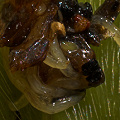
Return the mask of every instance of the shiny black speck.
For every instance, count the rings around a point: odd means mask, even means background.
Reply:
[[[89,82],[89,86],[91,87],[95,87],[101,84],[105,81],[105,77],[104,73],[98,63],[97,60],[93,59],[83,65],[82,68],[83,75],[87,76],[86,80]]]
[[[101,68],[100,68],[96,70],[85,79],[88,81],[89,81],[90,86],[93,86],[97,84],[101,81],[102,78],[103,80],[104,75]]]
[[[82,67],[83,75],[87,76],[91,74],[97,69],[99,68],[99,66],[97,60],[93,59],[92,58],[89,62],[85,63]]]

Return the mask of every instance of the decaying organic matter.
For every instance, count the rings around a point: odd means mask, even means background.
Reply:
[[[106,0],[93,14],[92,7],[88,2],[84,3],[80,3],[76,0],[13,0],[6,0],[1,10],[0,19],[0,47],[3,47],[3,56],[5,60],[4,63],[6,71],[12,83],[22,92],[25,97],[30,103],[34,107],[39,110],[51,114],[56,113],[66,109],[74,105],[78,102],[85,97],[86,89],[92,87],[96,87],[104,82],[105,78],[104,73],[96,59],[95,52],[91,49],[90,44],[95,46],[99,46],[101,41],[106,39],[109,37],[113,37],[116,42],[120,45],[120,33],[119,29],[113,23],[119,13],[120,7],[120,0]],[[14,102],[18,110],[20,108],[19,103]],[[15,106],[10,105],[11,110],[16,110]]]

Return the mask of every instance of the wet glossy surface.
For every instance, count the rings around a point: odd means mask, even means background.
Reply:
[[[39,7],[43,5],[45,9],[43,11],[44,14],[42,15],[38,12],[33,15],[30,20],[34,21],[34,15],[38,17],[37,21],[26,39],[21,41],[22,42],[17,41],[17,45],[13,40],[15,40],[14,37],[10,40],[11,44],[8,43],[9,38],[5,40],[0,39],[7,42],[1,42],[2,46],[13,46],[10,51],[10,63],[11,71],[7,69],[10,75],[12,83],[21,91],[32,105],[39,110],[49,113],[55,113],[63,110],[75,104],[82,99],[85,95],[85,89],[90,87],[97,86],[104,82],[105,77],[103,72],[98,63],[95,59],[95,54],[88,44],[92,44],[99,47],[100,42],[107,37],[114,37],[111,35],[107,35],[106,31],[109,31],[108,26],[103,24],[106,22],[95,24],[92,22],[96,20],[100,21],[99,17],[96,19],[92,14],[92,10],[91,5],[87,3],[78,5],[77,1],[69,1],[73,3],[71,4],[67,1],[62,5],[67,4],[70,9],[65,8],[67,7],[58,8],[56,4],[48,3],[41,1],[41,2]],[[62,17],[57,14],[57,10],[62,10],[60,11],[63,16],[63,23],[66,29],[66,35],[67,36],[63,37],[65,34],[58,34],[55,30],[51,28],[51,22],[58,20]],[[41,67],[39,65],[39,76],[38,73],[38,65],[43,64],[42,61],[48,65],[52,67],[54,63],[55,68],[46,67],[47,70],[42,71]],[[16,38],[17,34],[15,29],[11,30],[8,25],[6,29],[2,29],[2,33],[5,30],[9,37],[9,31],[13,33]],[[6,22],[10,23],[14,21],[14,17],[6,20],[3,15],[2,22]],[[82,22],[81,26],[77,29],[73,26],[76,21],[80,24]],[[25,73],[25,76],[21,78],[21,77],[16,81],[13,75],[19,75],[19,73],[22,77]],[[31,1],[28,5],[28,13],[32,15],[31,7]],[[65,16],[63,11],[67,9],[67,18]],[[21,5],[19,4],[16,8],[21,11]],[[61,69],[59,64],[63,63],[64,68]],[[10,27],[13,28],[17,24],[10,24]],[[119,38],[119,30],[116,36],[114,38]],[[74,10],[74,6],[78,6],[78,9]],[[22,33],[24,28],[20,28]],[[10,72],[12,71],[16,72],[13,74]],[[26,29],[24,34],[27,35]],[[118,10],[114,12],[118,14]],[[21,15],[19,20],[21,23]],[[75,76],[70,77],[71,74]],[[97,27],[95,26],[99,26],[99,30]],[[109,30],[112,32],[115,30]],[[45,71],[47,72],[45,77]],[[26,1],[24,4],[27,5]],[[35,11],[39,10],[37,8]],[[90,13],[90,16],[87,14]],[[67,22],[64,20],[67,19]],[[105,30],[105,32],[101,31]],[[86,13],[83,15],[81,14]],[[16,71],[21,70],[23,71]],[[72,14],[69,13],[72,12]]]

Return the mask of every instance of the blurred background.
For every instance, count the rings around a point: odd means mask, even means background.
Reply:
[[[50,115],[39,111],[32,107],[30,104],[25,107],[19,111],[19,112],[21,116],[20,116],[14,112],[11,111],[8,106],[8,101],[12,103],[16,100],[21,96],[21,94],[12,84],[7,76],[2,63],[2,58],[0,55],[0,120],[119,120],[120,118],[120,47],[115,43],[113,39],[110,38],[102,42],[99,47],[92,47],[96,53],[97,59],[100,65],[104,71],[106,78],[105,83],[95,88],[91,88],[87,90],[86,97],[76,105],[62,112],[56,114]],[[94,11],[102,4],[104,0],[80,0],[80,2],[90,2],[93,7]],[[114,24],[120,28],[120,15],[119,15]],[[2,0],[0,0],[0,5],[2,5]],[[1,51],[2,53],[2,49],[0,49]]]

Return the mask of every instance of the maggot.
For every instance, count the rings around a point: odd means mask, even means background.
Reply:
[[[7,0],[3,5],[0,16],[0,45],[3,49],[2,54],[3,54],[4,62],[5,69],[11,81],[23,94],[23,95],[19,101],[14,103],[15,107],[10,104],[10,109],[14,111],[21,109],[20,102],[24,99],[37,109],[46,113],[53,114],[64,110],[76,104],[85,97],[86,90],[91,87],[96,87],[101,84],[104,83],[105,77],[104,73],[96,59],[95,52],[91,49],[90,44],[97,46],[99,46],[101,41],[109,37],[114,37],[119,46],[120,40],[116,38],[120,38],[120,34],[119,30],[113,23],[119,13],[120,1],[112,0],[106,0],[93,14],[92,7],[88,2],[84,3],[80,3],[76,0],[28,0],[21,1],[15,0]],[[102,10],[106,11],[102,15]],[[107,7],[108,5],[109,2],[109,8]],[[109,23],[111,25],[109,28]],[[22,105],[26,105],[26,101],[25,104]]]

